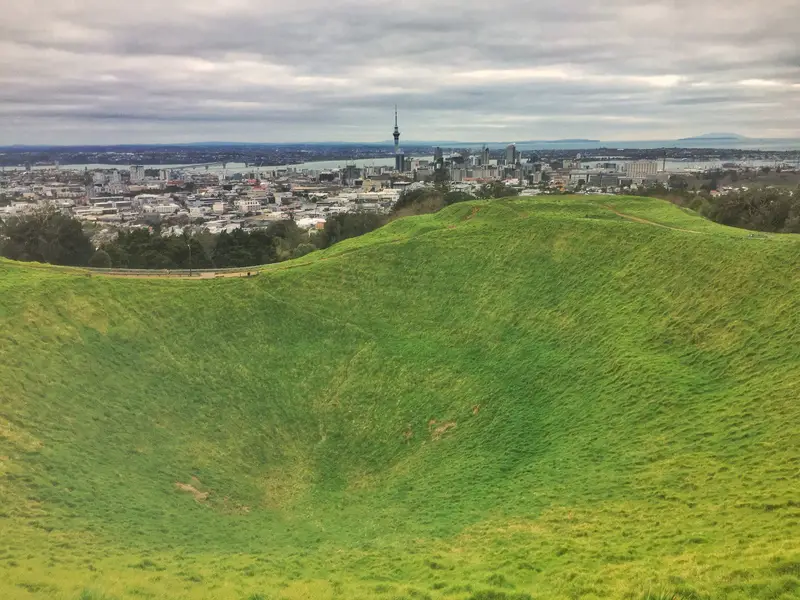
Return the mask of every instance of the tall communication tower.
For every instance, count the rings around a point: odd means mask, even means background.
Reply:
[[[402,173],[405,169],[405,157],[401,150],[400,151],[399,142],[400,134],[398,126],[397,107],[395,104],[395,115],[393,135],[394,141],[395,170]]]

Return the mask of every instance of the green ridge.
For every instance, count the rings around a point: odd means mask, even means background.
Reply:
[[[257,278],[203,281],[111,278],[75,270],[0,261],[0,599],[407,599],[500,600],[595,598],[800,598],[800,321],[800,237],[758,234],[718,226],[661,201],[637,198],[549,197],[461,203],[433,215],[408,218],[298,260],[264,267]]]

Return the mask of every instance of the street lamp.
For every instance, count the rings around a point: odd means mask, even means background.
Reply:
[[[191,242],[190,244],[191,238],[187,236],[187,246],[189,253],[189,271],[190,271],[189,275],[191,278],[192,274],[192,261],[191,246]]]

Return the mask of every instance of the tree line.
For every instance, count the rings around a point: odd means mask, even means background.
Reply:
[[[307,232],[290,220],[276,222],[263,229],[249,231],[240,229],[215,234],[205,231],[191,235],[188,229],[179,236],[162,235],[158,227],[120,230],[114,239],[95,248],[79,221],[53,208],[46,208],[27,215],[0,220],[0,256],[21,261],[33,261],[62,265],[104,268],[159,269],[187,269],[247,267],[289,260],[375,230],[391,220],[405,216],[431,213],[456,203],[478,198],[496,198],[516,195],[516,190],[499,182],[483,185],[475,196],[463,192],[451,191],[444,186],[404,191],[389,215],[360,212],[338,214],[328,217],[323,230]],[[716,195],[709,190],[694,192],[678,187],[668,189],[660,185],[638,190],[635,194],[662,198],[691,209],[711,220],[726,225],[758,231],[782,233],[800,233],[800,189],[759,188]]]
[[[214,234],[207,231],[191,234],[187,228],[183,235],[162,235],[159,226],[120,230],[114,239],[95,248],[80,221],[51,207],[43,208],[31,214],[0,220],[0,255],[14,260],[44,262],[58,265],[140,269],[191,269],[245,267],[273,263],[300,257],[313,251],[326,248],[345,239],[362,235],[383,226],[389,221],[406,215],[434,212],[452,203],[475,199],[471,194],[449,191],[444,187],[405,191],[389,215],[364,212],[341,213],[327,217],[323,230],[308,232],[299,228],[292,220],[277,221],[266,228],[248,231],[240,229]],[[494,188],[486,188],[484,195],[510,195],[496,184]]]
[[[0,220],[0,255],[13,260],[42,262],[59,265],[105,268],[156,269],[190,269],[244,267],[273,263],[299,257],[315,250],[326,248],[342,240],[364,234],[385,224],[386,216],[362,212],[337,214],[328,218],[322,230],[308,232],[300,228],[291,220],[275,222],[265,228],[250,231],[239,229],[214,235],[206,230],[192,235],[187,227],[183,235],[162,235],[158,227],[120,230],[112,241],[101,244],[95,248],[80,221],[53,208],[45,208],[31,214]]]
[[[507,185],[499,181],[484,183],[474,195],[466,192],[452,190],[446,185],[441,185],[430,188],[421,188],[409,191],[404,191],[392,209],[390,219],[412,215],[432,213],[456,203],[478,199],[484,199],[503,198],[517,196],[519,192],[516,188]]]
[[[639,190],[636,194],[666,199],[680,206],[688,208],[713,221],[721,224],[750,230],[777,233],[800,233],[800,189],[770,188],[761,187],[729,192],[717,195],[710,189],[691,191],[678,186],[668,188],[658,185]]]

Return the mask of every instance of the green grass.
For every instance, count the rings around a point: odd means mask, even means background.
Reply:
[[[439,213],[395,221],[383,229],[288,263],[266,266],[258,278],[202,281],[118,279],[71,270],[0,261],[0,599],[259,599],[511,600],[584,598],[773,599],[800,597],[800,277],[800,237],[758,236],[712,224],[662,201],[635,198],[549,198],[461,203]]]

